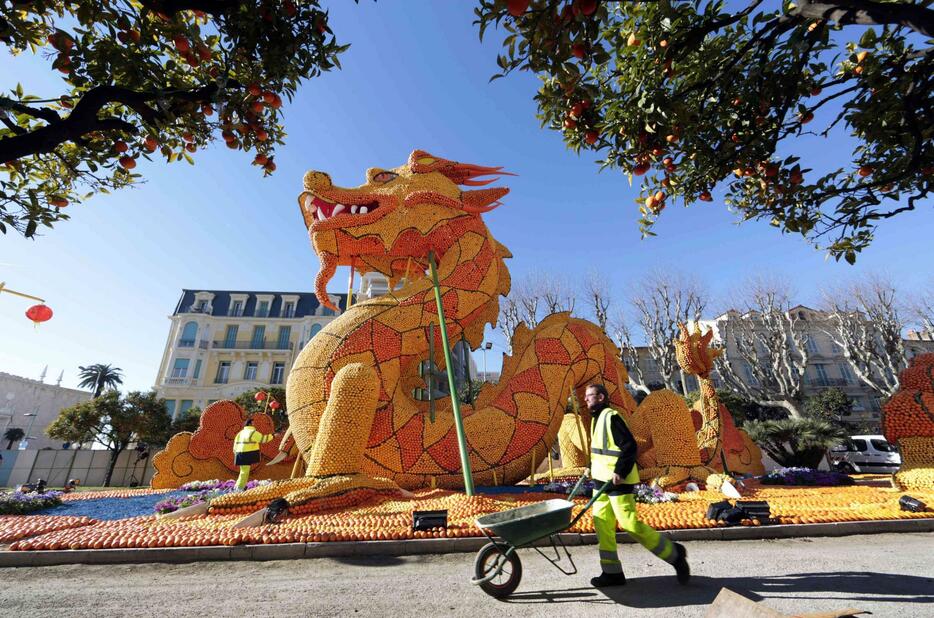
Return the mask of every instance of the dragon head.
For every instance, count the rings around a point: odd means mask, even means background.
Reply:
[[[479,220],[479,215],[500,205],[499,199],[509,192],[506,187],[464,190],[460,186],[481,186],[494,182],[496,178],[479,179],[485,176],[513,175],[498,168],[459,163],[437,157],[416,149],[405,164],[394,169],[371,168],[366,171],[366,183],[353,189],[334,186],[328,174],[316,171],[306,172],[304,179],[304,190],[298,200],[312,243],[321,263],[315,286],[316,296],[323,305],[334,308],[325,291],[338,266],[349,266],[361,272],[379,271],[392,280],[426,269],[429,251],[442,256],[451,241],[451,222],[468,218]]]

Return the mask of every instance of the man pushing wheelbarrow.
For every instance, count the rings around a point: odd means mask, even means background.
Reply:
[[[584,400],[592,415],[591,474],[596,481],[610,483],[593,504],[593,521],[598,540],[601,574],[591,579],[591,584],[596,587],[625,585],[625,577],[618,557],[616,535],[617,523],[635,540],[658,557],[674,566],[679,583],[686,585],[691,577],[685,548],[680,543],[674,543],[637,518],[634,489],[640,480],[636,463],[637,444],[621,413],[608,406],[608,391],[603,384],[591,384],[585,391]]]
[[[687,585],[690,575],[686,549],[638,520],[633,492],[639,478],[636,460],[637,448],[635,440],[619,412],[609,407],[607,389],[601,384],[592,384],[585,390],[585,401],[592,413],[591,475],[602,485],[577,516],[573,516],[574,499],[584,482],[586,473],[577,483],[566,500],[554,499],[481,517],[476,520],[477,526],[491,541],[477,553],[472,581],[493,597],[503,598],[515,591],[521,581],[522,566],[516,550],[523,547],[532,547],[566,575],[578,573],[570,553],[561,540],[560,533],[574,526],[592,505],[594,525],[598,537],[601,574],[591,579],[591,584],[596,587],[625,585],[625,577],[618,557],[616,538],[617,523],[638,542],[654,554],[674,566],[679,583]],[[547,538],[555,554],[553,558],[534,545]],[[564,570],[559,544],[570,564],[571,570]]]

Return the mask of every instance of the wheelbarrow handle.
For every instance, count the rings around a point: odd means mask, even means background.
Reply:
[[[581,477],[574,486],[568,496],[568,501],[572,501],[573,499],[581,489],[583,484],[589,476],[589,472],[585,470]]]
[[[607,481],[602,486],[591,498],[581,511],[571,522],[567,527],[570,528],[574,526],[587,512],[601,495],[612,485],[612,481]]]

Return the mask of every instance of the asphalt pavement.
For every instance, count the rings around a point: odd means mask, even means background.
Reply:
[[[694,577],[689,587],[678,586],[670,567],[634,544],[620,545],[620,556],[629,581],[623,588],[595,590],[587,582],[598,570],[595,545],[570,548],[580,572],[566,577],[533,550],[520,550],[524,574],[517,592],[507,601],[494,600],[471,583],[473,553],[392,557],[369,556],[260,562],[207,562],[183,564],[73,565],[0,569],[0,616],[213,616],[486,616],[644,616],[701,617],[723,586],[786,614],[851,607],[871,611],[874,617],[929,618],[934,615],[934,533],[904,533],[821,538],[804,538],[746,541],[687,541]]]

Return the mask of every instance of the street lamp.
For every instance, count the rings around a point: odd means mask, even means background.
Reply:
[[[23,416],[32,418],[23,438],[19,443],[18,450],[25,450],[28,446],[28,442],[30,438],[35,439],[31,434],[38,413],[24,413]]]
[[[482,349],[483,353],[484,381],[489,381],[487,370],[486,352],[491,349],[493,345],[492,342],[485,342]]]

